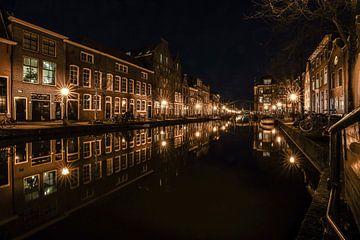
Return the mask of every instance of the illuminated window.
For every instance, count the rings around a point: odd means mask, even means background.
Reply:
[[[24,178],[23,182],[24,186],[24,193],[25,201],[28,201],[33,200],[39,198],[40,190],[40,178],[38,174],[36,175],[35,175]]]
[[[38,83],[38,59],[28,57],[24,57],[23,70],[23,81],[33,83]]]
[[[114,106],[114,112],[115,114],[119,114],[120,113],[121,99],[119,97],[115,97]]]
[[[24,31],[23,36],[23,48],[28,50],[37,51],[38,51],[38,39],[39,39],[37,34],[32,33]]]
[[[92,100],[93,105],[92,108],[94,109],[101,110],[101,96],[97,95],[93,95],[93,102]]]
[[[90,158],[92,155],[92,149],[91,147],[92,143],[90,142],[83,142],[83,158]]]
[[[48,85],[55,85],[56,68],[56,64],[51,62],[45,61],[43,61],[43,84]]]
[[[45,38],[43,38],[42,41],[42,53],[46,54],[44,55],[55,56],[56,54],[56,46],[55,41]]]
[[[44,173],[43,176],[43,187],[44,195],[46,196],[51,194],[57,192],[57,171],[55,170],[51,171],[49,171]]]
[[[86,68],[84,68],[83,71],[83,86],[86,87],[90,88],[91,86],[91,70]]]
[[[111,74],[107,74],[106,85],[106,90],[111,91],[113,90],[113,75]]]
[[[98,71],[95,71],[94,74],[94,82],[95,86],[94,87],[98,89],[102,89],[102,72]]]
[[[147,95],[150,96],[152,95],[152,88],[151,84],[147,84]]]

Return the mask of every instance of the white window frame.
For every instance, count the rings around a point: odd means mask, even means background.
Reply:
[[[91,111],[93,109],[92,106],[92,95],[90,94],[83,94],[83,101],[82,103],[83,107],[83,111]],[[85,106],[85,96],[90,96],[89,101],[90,101],[90,105],[89,108],[84,108]]]
[[[147,80],[148,78],[148,73],[144,72],[141,72],[141,78]]]
[[[135,81],[133,79],[129,79],[129,85],[130,87],[130,82],[132,82],[132,88],[127,90],[131,90],[132,91],[128,91],[128,93],[133,94],[134,94],[135,90],[134,92],[135,86]]]
[[[128,79],[124,77],[122,77],[121,80],[121,87],[120,88],[122,93],[127,93],[128,91]],[[123,86],[122,88],[123,82],[124,80],[126,84],[125,91],[123,91]]]
[[[120,114],[121,112],[121,106],[122,102],[120,97],[115,97],[114,102],[114,114]],[[118,105],[117,107],[117,103],[118,101]]]
[[[80,61],[83,62],[94,64],[94,54],[90,54],[90,53],[84,51],[80,51]],[[84,60],[82,59],[82,55],[85,55],[86,60]],[[92,56],[91,61],[87,60],[89,59],[87,58],[91,56],[91,58]]]
[[[91,84],[92,86],[91,81],[92,77],[92,73],[91,69],[87,68],[83,68],[82,75],[82,83],[83,87],[87,88],[91,88]],[[84,83],[84,73],[87,69],[89,72],[89,84],[87,87]]]
[[[113,91],[113,81],[114,77],[113,79],[113,74],[109,73],[107,73],[106,78],[106,90],[109,91]],[[109,86],[109,79],[111,83]]]
[[[116,90],[114,86],[114,91],[117,92],[121,92],[121,77],[117,75],[115,75],[114,82],[114,84],[117,80],[119,84],[118,85],[119,88],[117,89]],[[114,85],[115,87],[115,84]]]
[[[79,66],[71,64],[70,66],[69,64],[69,82],[71,85],[78,86],[79,84]],[[76,70],[77,68],[76,73],[76,83],[72,83],[71,80],[71,75],[72,69],[70,68],[74,67]]]

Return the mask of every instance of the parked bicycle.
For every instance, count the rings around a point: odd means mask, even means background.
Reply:
[[[3,128],[14,128],[15,126],[15,122],[14,120],[10,118],[5,115],[0,121],[0,127]]]
[[[316,113],[310,113],[307,117],[299,122],[299,127],[303,132],[308,133],[320,132],[322,135],[326,135],[327,131],[327,130],[330,126],[336,122],[341,119],[341,116],[332,115],[330,116],[324,114]]]

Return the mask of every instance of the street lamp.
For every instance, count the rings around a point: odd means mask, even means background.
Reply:
[[[161,107],[163,110],[163,120],[165,120],[165,118],[166,110],[167,102],[164,98],[161,102]]]
[[[292,110],[292,114],[294,118],[295,115],[295,108],[294,104],[297,100],[298,99],[298,95],[295,93],[291,93],[289,96],[290,102],[291,100]]]
[[[68,119],[67,112],[67,98],[70,93],[70,89],[67,87],[62,87],[60,90],[60,92],[63,98],[64,109],[63,120],[63,124],[66,125],[67,117]]]
[[[201,106],[198,102],[195,106],[195,107],[197,110],[198,115],[201,115],[201,113],[199,113],[199,112],[201,108]]]

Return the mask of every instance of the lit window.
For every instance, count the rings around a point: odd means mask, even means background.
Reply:
[[[111,74],[107,74],[106,89],[106,90],[111,91],[113,90],[113,75]]]
[[[152,88],[151,84],[147,84],[147,95],[150,96],[151,96],[152,92]]]
[[[35,175],[31,176],[24,178],[24,193],[25,201],[28,201],[33,200],[39,198],[40,190],[39,175]]]
[[[102,72],[99,71],[95,71],[94,74],[94,80],[95,88],[100,89],[102,88]]]
[[[33,58],[28,57],[24,57],[23,72],[23,81],[33,83],[38,83],[38,60]]]
[[[93,102],[92,102],[93,104],[92,108],[94,109],[101,110],[101,96],[97,95],[94,95],[93,98]]]
[[[83,158],[90,158],[92,156],[91,143],[92,142],[83,142]]]
[[[121,113],[120,112],[121,100],[119,97],[115,97],[114,109],[114,113],[117,114]]]
[[[56,68],[56,64],[51,62],[45,61],[43,61],[43,84],[50,85],[55,85]]]
[[[43,176],[43,185],[44,195],[46,196],[51,194],[57,192],[57,171],[55,170],[51,171],[49,171],[44,173]]]

